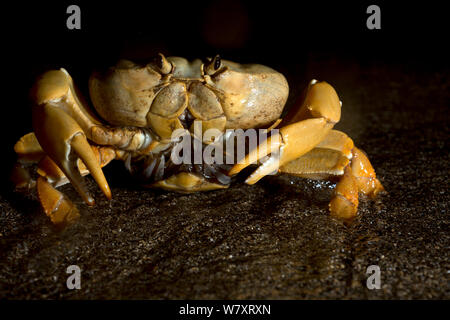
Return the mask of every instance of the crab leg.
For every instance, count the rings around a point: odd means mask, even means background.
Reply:
[[[102,164],[97,159],[100,154],[95,153],[96,147],[91,148],[88,139],[100,145],[108,145],[102,151],[111,147],[113,157],[109,151],[108,162],[121,152],[114,148],[143,152],[156,144],[149,131],[138,128],[109,128],[103,125],[89,109],[75,87],[72,79],[65,69],[47,71],[36,82],[31,93],[35,104],[33,108],[33,125],[34,131],[22,137],[16,144],[14,149],[19,157],[13,171],[11,177],[17,189],[30,189],[36,185],[25,165],[31,163],[39,163],[38,173],[47,179],[45,183],[40,179],[38,186],[41,202],[47,214],[49,214],[49,208],[42,195],[47,194],[49,201],[55,198],[62,199],[59,192],[55,190],[50,192],[53,188],[70,181],[86,203],[90,205],[94,205],[94,200],[85,187],[82,176],[91,173],[96,182],[107,198],[111,199],[111,192],[105,177],[101,169]]]
[[[204,191],[228,188],[228,185],[223,185],[209,182],[204,178],[191,173],[181,172],[170,177],[164,180],[159,181],[153,184],[152,187],[157,187],[171,191],[184,192],[189,193],[191,192]]]
[[[18,159],[14,167],[11,178],[13,182],[18,190],[27,190],[36,187],[38,196],[43,209],[46,214],[55,225],[62,226],[69,224],[74,221],[79,217],[79,212],[75,205],[62,193],[55,189],[57,187],[69,182],[68,178],[53,160],[45,154],[36,138],[34,131],[22,137],[15,145],[14,149],[17,153]],[[106,165],[114,159],[121,156],[121,152],[110,147],[96,146],[90,146],[97,162],[102,167]],[[37,164],[37,172],[39,175],[37,182],[31,178],[28,166],[30,164]],[[79,171],[82,176],[86,175],[90,173],[84,162],[78,159],[77,166]]]
[[[34,131],[39,142],[45,152],[58,166],[64,173],[87,204],[94,205],[94,200],[90,195],[84,185],[83,180],[77,168],[76,163],[78,157],[82,160],[107,198],[111,198],[111,193],[107,182],[83,131],[75,120],[64,111],[57,106],[47,103],[36,108],[33,113],[33,121]]]
[[[278,172],[310,179],[327,179],[334,176],[339,176],[344,174],[344,169],[349,165],[350,161],[342,152],[333,149],[315,148],[302,156],[280,167]]]
[[[385,192],[384,188],[380,182],[376,177],[376,174],[369,160],[363,151],[355,147],[353,150],[353,156],[352,160],[351,167],[353,174],[356,178],[358,185],[359,191],[364,194],[372,198],[381,192]]]
[[[335,194],[329,205],[331,215],[346,219],[354,217],[357,213],[358,201],[358,192],[365,194],[372,198],[381,192],[385,192],[384,188],[377,178],[374,170],[370,162],[363,152],[357,148],[355,146],[352,151],[352,157],[351,164],[345,168],[344,174],[336,186]]]
[[[65,71],[50,71],[44,74],[37,82],[33,92],[36,104],[33,108],[33,122],[34,132],[40,145],[45,152],[58,166],[73,185],[85,202],[90,205],[94,205],[94,200],[88,192],[76,165],[77,157],[82,160],[107,198],[111,198],[111,192],[100,166],[86,138],[86,134],[81,125],[87,130],[89,126],[100,124],[82,105],[75,92],[70,76]]]
[[[42,149],[34,133],[30,132],[19,139],[14,146],[14,150],[18,157],[17,161],[20,163],[36,163],[45,156],[45,152]]]
[[[354,147],[353,140],[349,138],[346,134],[340,131],[336,130],[331,130],[325,138],[325,139],[320,142],[316,147],[316,148],[336,150],[343,154],[343,155],[349,159],[352,159],[352,151]]]
[[[87,204],[94,205],[94,200],[84,186],[83,180],[76,167],[77,157],[82,160],[107,198],[111,198],[111,193],[108,184],[87,140],[89,139],[100,145],[107,145],[128,150],[138,150],[147,148],[153,140],[149,132],[139,128],[111,129],[106,127],[90,112],[82,98],[77,92],[72,79],[65,69],[50,71],[42,75],[38,80],[32,91],[36,105],[33,109],[33,127],[38,143],[46,154],[53,160],[64,173]]]
[[[47,181],[53,185],[54,187],[58,187],[70,182],[63,172],[53,160],[46,155],[38,164],[37,172],[40,176],[45,177]],[[100,167],[103,167],[116,158],[117,158],[116,152],[113,148],[105,147],[91,146],[93,152]],[[78,169],[82,177],[90,173],[88,169],[84,163],[78,158],[77,163]]]
[[[263,162],[245,181],[249,184],[254,184],[263,177],[277,170],[281,166],[307,153],[321,142],[328,134],[333,127],[340,119],[341,104],[337,95],[332,86],[325,82],[318,82],[314,79],[309,85],[299,104],[294,105],[294,109],[281,124],[282,126],[279,131],[266,140],[269,146],[262,144],[255,149],[249,152],[243,162],[233,166],[228,175],[233,175],[238,173],[253,162],[252,160],[259,160],[269,154],[273,155]],[[280,140],[279,145],[272,143],[272,140]],[[279,149],[278,157],[276,150]]]
[[[354,147],[353,142],[346,134],[336,130],[332,130],[322,142],[309,152],[302,156],[280,167],[279,172],[301,177],[318,180],[331,179],[334,177],[340,177],[335,189],[334,195],[329,205],[331,215],[339,218],[346,219],[352,218],[356,215],[358,206],[358,192],[373,196],[384,190],[381,184],[376,178],[374,170],[367,157],[358,148]]]
[[[36,187],[39,200],[45,213],[56,226],[64,226],[73,222],[79,217],[79,212],[75,205],[62,193],[55,188],[70,182],[55,162],[42,151],[39,162],[36,159],[36,145],[32,143],[35,138],[33,133],[26,135],[27,139],[22,139],[18,141],[16,151],[21,151],[18,155],[19,159],[15,166],[12,177],[17,189],[28,189]],[[108,147],[91,146],[97,162],[102,167],[106,165],[114,159],[120,156],[120,152]],[[22,165],[25,163],[38,163],[37,173],[39,174],[37,182],[32,179],[27,168]],[[77,164],[79,172],[83,176],[89,174],[89,171],[79,158]]]
[[[334,193],[334,197],[330,200],[329,206],[330,214],[335,217],[343,219],[350,219],[356,216],[359,202],[358,199],[358,184],[350,166],[347,166],[344,171],[343,175],[337,184]]]
[[[10,178],[13,183],[14,183],[16,190],[28,190],[35,187],[35,181],[31,177],[29,172],[26,167],[27,164],[37,163],[45,156],[45,152],[43,151],[36,138],[33,132],[31,132],[21,137],[16,143],[14,147],[14,152],[15,150],[17,156],[17,160],[12,170]]]
[[[70,182],[58,166],[46,155],[39,163],[37,172],[40,175],[37,180],[37,190],[38,196],[44,211],[54,224],[62,226],[70,223],[76,220],[79,216],[78,208],[62,193],[54,188]],[[102,167],[106,165],[116,157],[116,153],[113,148],[103,147],[91,146],[93,152],[99,165]],[[89,174],[89,171],[83,162],[78,160],[78,167],[79,171],[82,176]]]
[[[65,195],[54,188],[46,179],[42,177],[38,177],[37,182],[37,190],[38,196],[45,213],[55,225],[62,226],[66,225],[71,223],[79,218],[79,212],[77,208]]]

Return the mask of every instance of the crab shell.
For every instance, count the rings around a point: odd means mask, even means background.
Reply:
[[[241,129],[267,127],[279,118],[287,99],[289,90],[287,82],[284,76],[271,68],[257,64],[239,64],[216,57],[205,64],[199,59],[190,62],[180,57],[165,57],[161,54],[158,60],[144,66],[125,60],[120,61],[116,66],[103,73],[93,73],[89,82],[90,96],[95,108],[100,116],[110,124],[117,126],[148,127],[163,140],[169,140],[174,130],[184,128],[181,118],[186,115],[186,108],[190,117],[202,121],[202,131],[213,128],[223,132],[227,129]],[[189,126],[188,130],[193,131],[193,125]]]

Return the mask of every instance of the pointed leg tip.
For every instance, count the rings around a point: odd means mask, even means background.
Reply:
[[[258,178],[250,176],[251,177],[248,177],[245,181],[246,184],[251,185],[252,185],[258,182],[262,177],[258,177]]]
[[[370,193],[368,193],[368,195],[371,199],[375,199],[378,195],[386,194],[388,193],[378,179],[375,178],[375,180],[373,183],[374,186]]]
[[[86,201],[85,199],[86,204],[90,206],[94,206],[95,204],[95,202],[94,197],[93,199],[90,195],[89,197]]]
[[[73,223],[80,217],[79,212],[76,206],[63,194],[57,190],[49,183],[43,177],[39,177],[37,181],[37,186],[38,196],[42,207],[45,213],[50,219],[55,226],[63,227]]]
[[[101,190],[107,199],[110,200],[112,199],[112,193],[109,186],[107,182],[106,181],[103,183],[98,183],[98,185]]]
[[[104,191],[104,193],[107,199],[110,200],[112,199],[112,194],[110,189],[109,186],[108,187],[107,191]]]
[[[226,174],[229,176],[233,176],[237,174],[241,171],[246,167],[244,164],[238,164],[240,163],[236,164],[230,169],[230,171]]]
[[[71,142],[71,145],[74,151],[79,157],[93,177],[99,187],[107,198],[110,199],[112,197],[110,188],[104,175],[98,160],[93,151],[90,145],[84,135],[78,134],[80,135],[75,135]],[[83,192],[82,182],[81,178],[73,181],[75,186]],[[92,205],[94,204],[94,200],[87,194],[85,200],[87,204]],[[72,176],[78,176],[80,175],[73,173]]]
[[[342,196],[335,196],[337,197],[333,198],[329,204],[330,215],[336,218],[346,220],[353,219],[357,214],[357,205],[356,205],[344,197]]]

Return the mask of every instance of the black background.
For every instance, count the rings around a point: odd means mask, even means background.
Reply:
[[[363,69],[365,64],[375,61],[388,65],[399,64],[406,65],[415,70],[449,70],[448,51],[444,44],[448,41],[447,13],[442,6],[435,2],[381,1],[249,1],[229,0],[207,1],[93,1],[70,1],[46,2],[42,1],[26,2],[17,1],[3,11],[2,22],[3,79],[2,106],[2,132],[4,147],[3,159],[10,163],[14,160],[13,145],[18,138],[31,130],[31,106],[28,96],[29,89],[37,75],[48,69],[64,67],[70,72],[82,90],[86,91],[87,79],[93,69],[114,64],[120,56],[143,61],[150,59],[158,52],[170,55],[184,56],[190,59],[221,54],[224,58],[241,62],[254,62],[268,65],[284,73],[289,80],[308,81],[302,77],[307,57],[323,56],[337,59],[358,61]],[[81,30],[68,30],[66,26],[67,8],[71,4],[78,4],[81,9]],[[367,6],[377,4],[381,9],[381,30],[368,30],[366,26]]]

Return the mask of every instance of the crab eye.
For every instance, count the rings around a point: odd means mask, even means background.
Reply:
[[[169,74],[172,70],[172,64],[169,62],[167,60],[163,54],[159,53],[155,58],[153,62],[153,65],[156,66],[159,71],[163,74]]]
[[[221,59],[219,55],[217,55],[211,60],[210,58],[209,61],[205,67],[205,73],[209,75],[212,75],[222,67],[222,64]]]
[[[220,68],[221,64],[221,59],[219,55],[217,55],[214,60],[214,69],[217,70]]]

